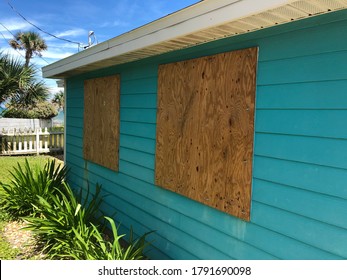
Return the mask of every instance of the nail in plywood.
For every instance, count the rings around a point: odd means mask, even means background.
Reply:
[[[120,79],[119,75],[105,77],[92,79],[84,81],[84,135],[83,150],[85,159],[114,170],[118,171],[119,147],[119,110],[120,88]]]
[[[230,214],[246,220],[250,219],[251,186],[254,126],[254,109],[256,81],[257,47],[241,50],[169,64],[159,66],[156,161],[155,180],[157,185],[165,188]]]

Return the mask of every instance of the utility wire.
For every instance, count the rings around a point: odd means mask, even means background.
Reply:
[[[4,34],[0,31],[1,36],[3,37],[6,42],[7,40],[7,39]],[[2,25],[1,22],[0,24]]]
[[[36,28],[47,35],[48,35],[55,38],[56,39],[71,43],[79,45],[78,46],[78,51],[80,48],[81,43],[79,42],[74,41],[67,39],[59,37],[44,30],[38,26],[31,22],[22,15],[19,11],[15,9],[11,3],[7,0],[8,5],[10,6],[12,10],[24,20],[28,23]]]
[[[1,25],[14,37],[16,36],[11,32],[12,31],[8,29],[5,25],[0,22],[0,26]]]
[[[11,32],[12,31],[8,29],[5,25],[0,22],[0,25],[4,27],[14,38],[16,36]],[[25,57],[16,49],[14,49],[21,57],[25,59]],[[7,41],[8,41],[5,36],[4,36],[2,32],[1,33],[2,37]]]

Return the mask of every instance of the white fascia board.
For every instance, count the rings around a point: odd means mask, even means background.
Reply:
[[[250,16],[294,2],[296,0],[205,0],[143,26],[85,50],[69,57],[56,62],[47,66],[43,67],[43,76],[47,78],[96,62],[118,56],[126,53],[162,43],[166,41],[170,40],[216,26]]]

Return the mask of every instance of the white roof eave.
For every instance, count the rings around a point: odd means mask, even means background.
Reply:
[[[213,28],[241,20],[245,21],[249,18],[256,16],[267,11],[289,5],[299,1],[293,0],[269,0],[265,1],[253,0],[205,0],[143,26],[87,49],[64,59],[58,61],[47,66],[43,67],[43,77],[48,78],[65,78],[77,74],[101,68],[110,64],[114,65],[143,58],[181,48],[188,47],[184,42],[177,46],[167,50],[167,43],[175,39],[179,40],[190,34],[196,34],[202,31],[207,31]],[[333,1],[338,1],[342,6],[347,5],[346,0],[330,0]],[[305,13],[300,14],[300,10],[298,10],[298,16],[304,17]],[[157,48],[158,50],[148,51],[151,48]],[[205,41],[209,41],[212,39],[207,37]],[[301,1],[302,2],[312,2],[311,0]],[[317,0],[313,2],[324,1],[322,0]],[[200,39],[203,43],[204,38]]]

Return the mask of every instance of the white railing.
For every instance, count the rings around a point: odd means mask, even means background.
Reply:
[[[62,152],[64,148],[63,146],[64,144],[64,132],[48,132],[46,127],[43,131],[41,127],[34,130],[32,129],[18,129],[20,130],[12,129],[5,131],[4,129],[0,134],[1,155],[15,155],[34,154],[38,155],[44,153],[58,152]]]

